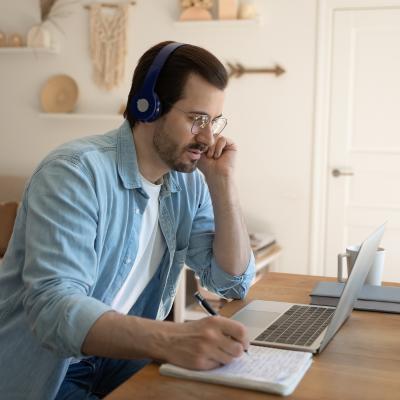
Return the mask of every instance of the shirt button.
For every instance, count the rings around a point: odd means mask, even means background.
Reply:
[[[139,209],[137,207],[135,210],[136,215],[137,214],[139,214]]]
[[[131,262],[131,258],[127,257],[126,259],[125,257],[124,263],[127,264]]]

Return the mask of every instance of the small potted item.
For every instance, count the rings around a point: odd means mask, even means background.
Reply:
[[[0,47],[6,47],[7,45],[7,38],[5,33],[0,31]]]
[[[238,16],[239,19],[256,19],[258,15],[257,16],[257,11],[255,6],[252,2],[246,1],[247,2],[242,2],[239,7]]]
[[[236,0],[219,0],[218,5],[218,18],[221,20],[237,19],[237,4]]]
[[[13,33],[15,34],[11,34],[8,39],[8,46],[11,47],[23,47],[23,39],[21,35],[17,33]]]
[[[179,19],[182,21],[191,21],[212,20],[212,15],[208,10],[212,8],[213,2],[212,0],[181,0],[181,6],[183,11],[182,12]]]
[[[38,25],[34,25],[29,31],[27,35],[27,45],[28,47],[37,48],[47,48],[51,47],[51,37],[50,32],[42,25],[44,24],[40,24]]]

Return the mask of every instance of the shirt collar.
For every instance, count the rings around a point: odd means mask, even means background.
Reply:
[[[127,189],[142,188],[142,182],[140,177],[140,173],[137,161],[136,149],[131,128],[129,123],[126,119],[119,128],[117,136],[117,166],[119,175],[123,185]],[[164,182],[161,188],[161,193],[165,194],[170,192],[173,193],[182,190],[177,182],[177,177],[173,175],[178,174],[174,170],[173,172],[169,171],[163,178]]]

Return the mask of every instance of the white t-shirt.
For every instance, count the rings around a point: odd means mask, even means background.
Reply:
[[[124,314],[127,314],[154,275],[160,263],[165,250],[166,245],[159,224],[159,196],[161,184],[156,185],[147,180],[141,175],[143,188],[149,197],[148,203],[142,217],[137,254],[130,272],[121,288],[117,293],[111,305],[114,309]]]

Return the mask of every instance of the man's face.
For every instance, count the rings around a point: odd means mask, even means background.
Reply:
[[[208,147],[213,145],[214,139],[210,125],[206,125],[198,134],[194,135],[191,132],[194,118],[200,114],[207,115],[213,120],[222,114],[222,110],[224,98],[224,92],[216,88],[197,75],[193,74],[189,76],[183,91],[183,98],[176,102],[169,112],[156,121],[153,143],[157,153],[162,161],[166,164],[169,169],[175,170],[181,172],[193,172],[203,152],[207,151]]]

